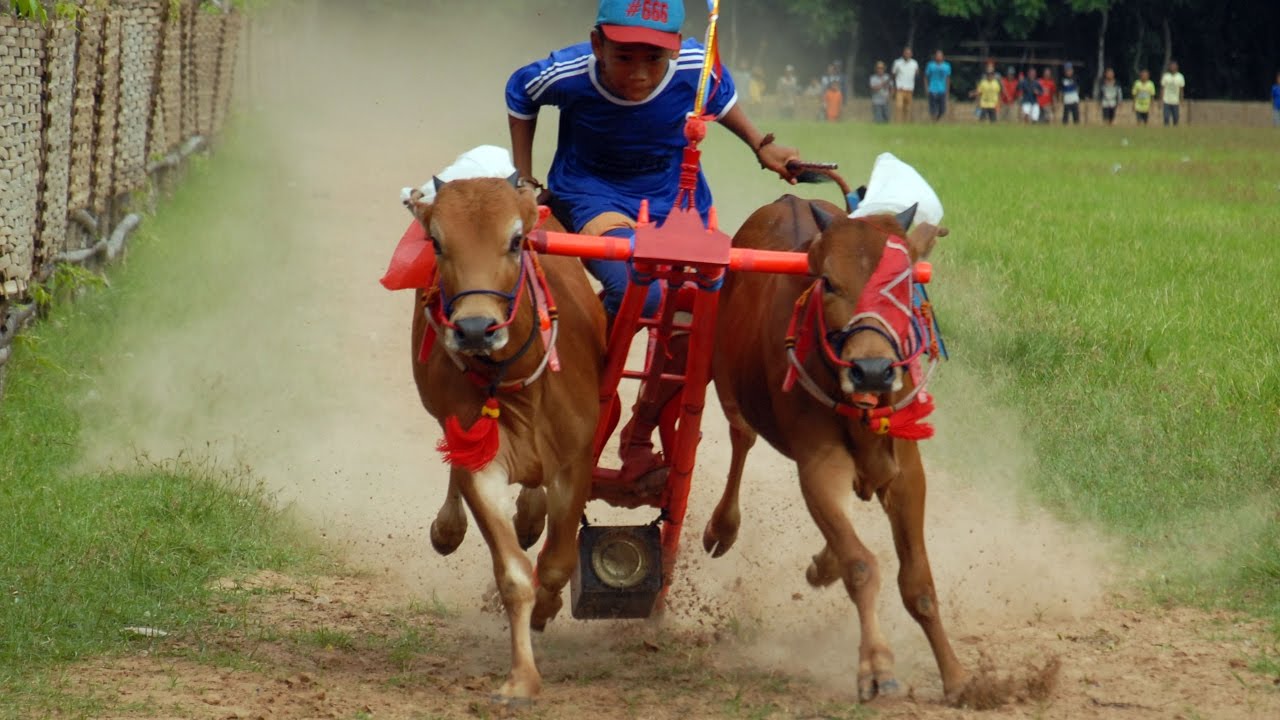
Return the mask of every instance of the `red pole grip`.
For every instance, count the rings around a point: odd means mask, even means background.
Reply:
[[[553,255],[578,256],[585,259],[628,260],[631,256],[632,250],[630,242],[626,239],[608,236],[594,236],[548,231],[536,231],[530,235],[530,242],[537,252]]]
[[[810,274],[807,254],[801,252],[758,250],[739,248],[731,248],[730,253],[729,269],[736,271],[778,273],[796,275],[806,275]]]

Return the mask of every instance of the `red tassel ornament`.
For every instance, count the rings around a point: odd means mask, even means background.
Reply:
[[[501,413],[497,399],[490,397],[481,409],[480,416],[471,427],[464,430],[455,416],[451,416],[446,419],[443,438],[437,443],[437,449],[449,465],[473,472],[478,472],[488,465],[496,456],[500,442],[499,427],[497,419]]]
[[[922,392],[915,400],[903,408],[887,415],[871,416],[866,419],[868,427],[878,434],[887,434],[895,438],[907,440],[922,440],[932,438],[934,434],[934,428],[931,423],[920,422],[935,410],[935,404],[930,394]]]

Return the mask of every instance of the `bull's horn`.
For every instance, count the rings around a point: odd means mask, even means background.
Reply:
[[[441,180],[438,176],[433,176],[432,179],[434,187],[437,192],[446,184],[446,181]]]
[[[904,231],[909,230],[912,223],[918,207],[918,202],[905,210],[897,214],[895,218],[899,225]]]
[[[830,225],[835,217],[832,214],[822,209],[815,203],[811,203],[811,211],[820,231],[825,231]]]
[[[518,171],[514,172],[506,178],[507,180],[513,187],[518,188],[520,187],[520,176]]]

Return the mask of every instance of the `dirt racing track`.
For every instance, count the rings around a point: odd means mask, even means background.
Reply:
[[[428,30],[375,15],[279,22],[259,26],[246,106],[267,119],[259,142],[288,166],[288,187],[266,187],[286,234],[261,241],[289,244],[290,274],[307,282],[273,283],[275,269],[243,268],[243,306],[221,314],[246,346],[265,338],[288,351],[262,358],[199,352],[195,343],[157,342],[158,355],[134,358],[118,372],[145,374],[150,362],[226,379],[216,404],[204,403],[199,385],[146,410],[138,447],[167,454],[198,437],[251,464],[358,572],[353,576],[306,580],[270,575],[223,581],[247,600],[225,608],[245,620],[232,632],[200,642],[239,661],[201,664],[160,652],[75,669],[74,685],[159,716],[194,718],[389,717],[699,718],[704,717],[955,718],[979,712],[943,706],[937,671],[923,635],[903,609],[893,581],[897,565],[883,512],[867,503],[853,509],[860,537],[879,554],[885,579],[879,613],[897,657],[904,693],[862,709],[856,705],[857,621],[843,588],[811,589],[802,573],[821,541],[800,499],[793,466],[761,443],[754,450],[743,482],[743,531],[730,554],[713,562],[699,548],[700,531],[719,493],[729,454],[727,426],[709,396],[678,578],[663,621],[582,622],[562,613],[534,643],[545,689],[535,706],[512,711],[487,701],[509,666],[504,617],[484,610],[492,575],[488,553],[473,524],[459,552],[442,559],[431,551],[426,531],[444,493],[447,472],[433,450],[438,432],[419,404],[409,370],[409,295],[386,293],[375,283],[409,217],[397,201],[400,186],[417,184],[475,143],[507,144],[500,88],[514,65],[578,37],[563,28],[541,35],[490,29],[482,43],[467,39],[465,26],[434,22]],[[1113,553],[1091,530],[1062,526],[1016,490],[1030,453],[1018,440],[1018,420],[993,410],[990,427],[1001,439],[987,447],[948,446],[947,430],[962,423],[947,410],[946,385],[939,387],[940,438],[924,451],[931,482],[926,531],[945,620],[960,657],[983,681],[971,704],[1000,704],[991,717],[1280,718],[1280,691],[1248,668],[1259,627],[1233,616],[1183,609],[1152,609],[1114,583]],[[643,517],[591,505],[592,521],[649,522]],[[254,410],[262,382],[284,388],[271,408]],[[232,219],[232,232],[260,233],[261,218]],[[743,218],[741,207],[722,214],[730,231]],[[963,371],[954,372],[949,386],[963,393]],[[546,118],[539,132],[554,136],[554,118]]]

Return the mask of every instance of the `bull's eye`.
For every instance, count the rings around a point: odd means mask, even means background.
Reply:
[[[832,282],[829,277],[823,275],[822,279],[823,283],[823,287],[826,292],[835,294],[839,294],[839,290]]]
[[[514,233],[509,242],[508,253],[518,253],[522,248],[524,237],[522,233]]]
[[[430,236],[430,241],[432,245],[434,251],[437,256],[439,256],[443,254],[442,246],[439,240],[434,236]]]

